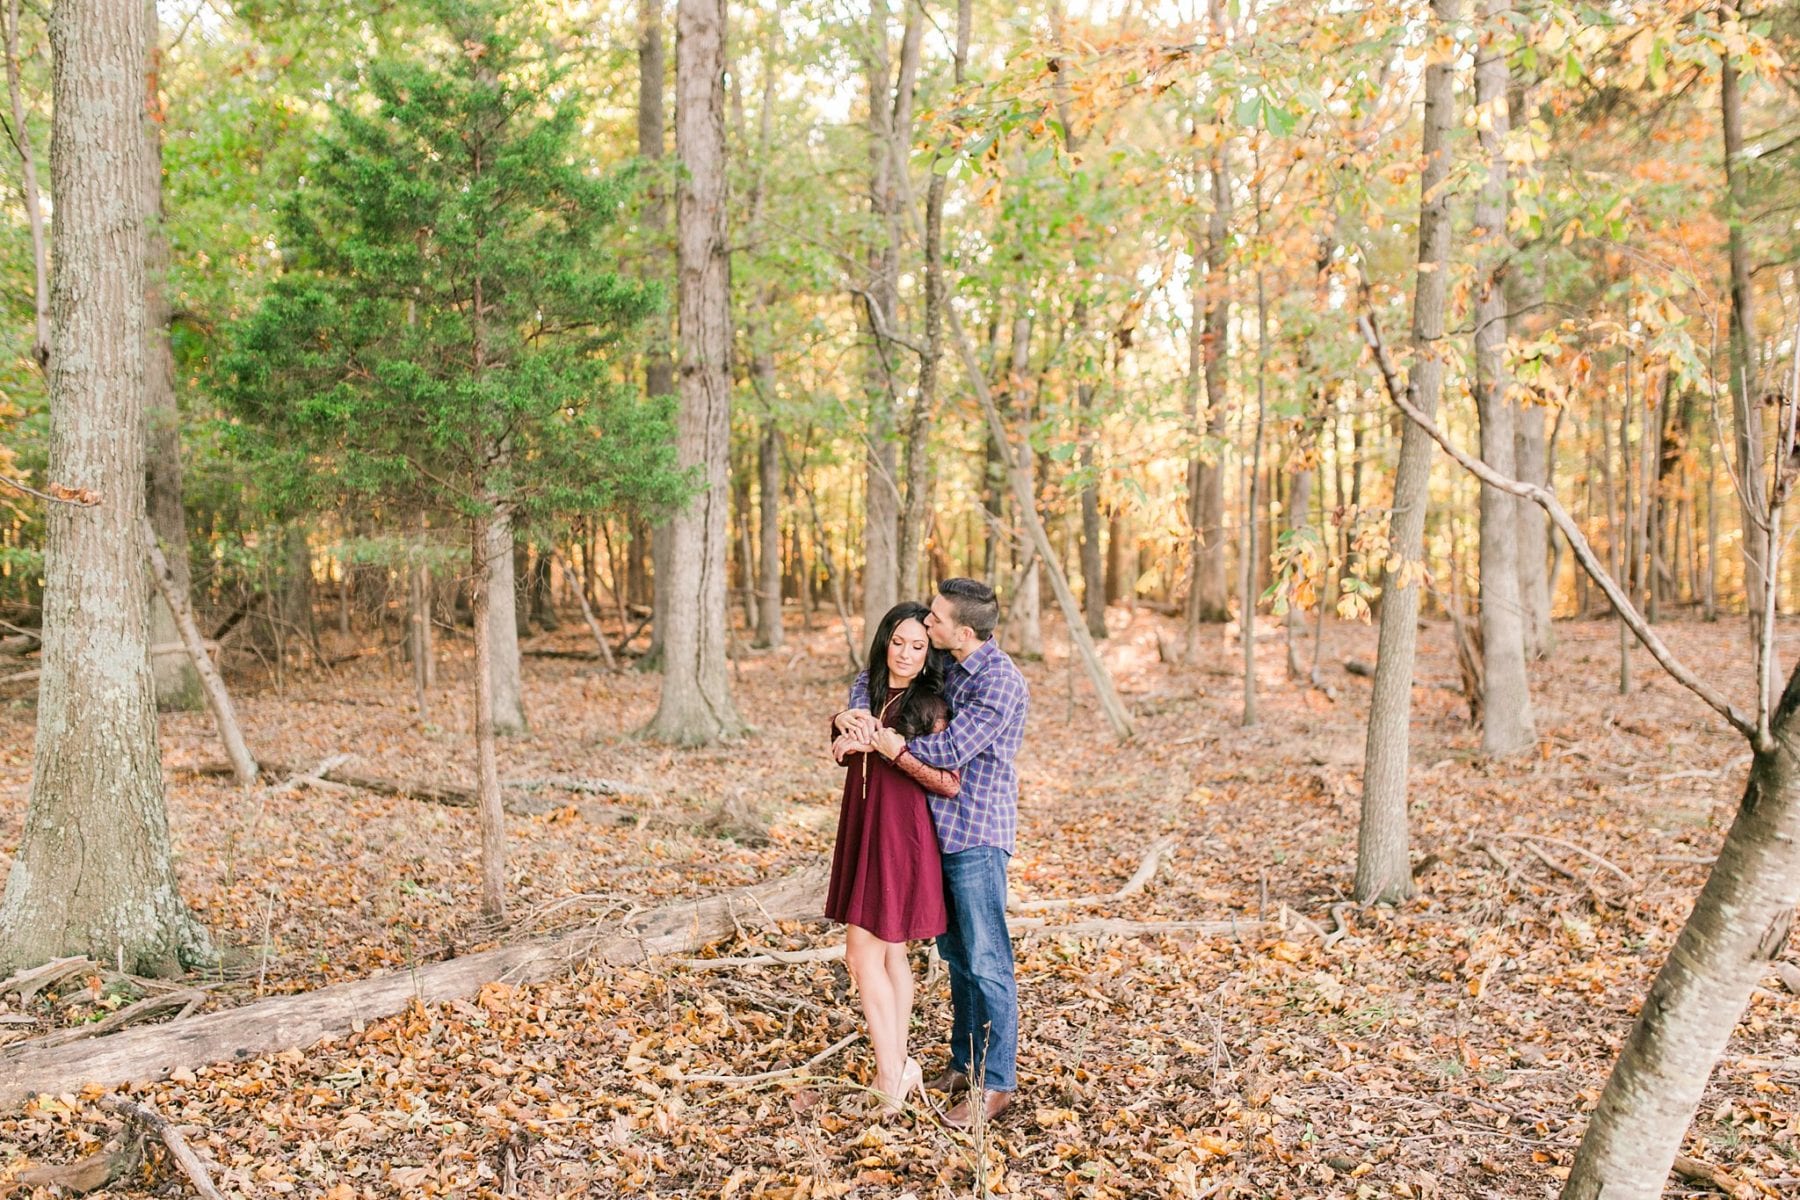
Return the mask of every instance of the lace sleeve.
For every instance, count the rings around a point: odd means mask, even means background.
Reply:
[[[927,791],[940,796],[955,797],[960,791],[960,771],[930,766],[921,761],[908,750],[903,750],[893,762],[894,766],[918,783]],[[936,722],[933,732],[940,732],[948,723],[941,718]]]

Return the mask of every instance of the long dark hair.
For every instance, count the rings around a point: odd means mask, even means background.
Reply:
[[[930,733],[938,719],[947,714],[947,706],[941,696],[947,653],[928,645],[926,659],[919,673],[912,681],[891,717],[892,726],[905,737],[910,738]],[[887,659],[888,646],[898,626],[909,619],[924,623],[931,609],[915,601],[904,601],[891,608],[877,625],[868,655],[868,688],[872,712],[879,715],[888,701],[890,692]]]

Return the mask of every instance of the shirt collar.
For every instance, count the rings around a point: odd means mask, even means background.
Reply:
[[[965,673],[972,676],[977,674],[996,658],[999,653],[997,639],[990,637],[968,657],[957,664]]]

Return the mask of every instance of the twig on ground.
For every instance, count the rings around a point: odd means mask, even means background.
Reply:
[[[1674,1164],[1674,1171],[1685,1179],[1710,1186],[1737,1200],[1755,1200],[1763,1194],[1756,1186],[1733,1175],[1722,1167],[1683,1155],[1677,1155]]]
[[[97,967],[97,963],[83,955],[54,960],[16,974],[0,982],[0,996],[15,992],[19,993],[21,1006],[28,1004],[41,991],[67,977]]]
[[[159,1111],[149,1104],[130,1100],[116,1095],[109,1095],[100,1100],[100,1105],[159,1137],[167,1148],[172,1159],[187,1177],[204,1200],[225,1200],[213,1183],[204,1163],[188,1144],[179,1130]]]
[[[1508,831],[1498,835],[1518,840],[1542,842],[1568,850],[1585,858],[1616,876],[1630,890],[1637,891],[1638,885],[1630,875],[1606,858],[1571,841],[1549,835],[1517,831]]]

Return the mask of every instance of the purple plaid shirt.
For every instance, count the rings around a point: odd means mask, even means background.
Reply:
[[[995,846],[1013,854],[1017,827],[1018,783],[1015,761],[1022,738],[1028,706],[1028,688],[1018,668],[991,638],[963,661],[948,666],[943,693],[953,712],[951,723],[941,732],[912,739],[907,750],[929,766],[962,770],[961,792],[954,797],[927,796],[942,853],[954,853],[980,846]],[[850,708],[869,708],[867,672],[858,675],[850,690]]]

